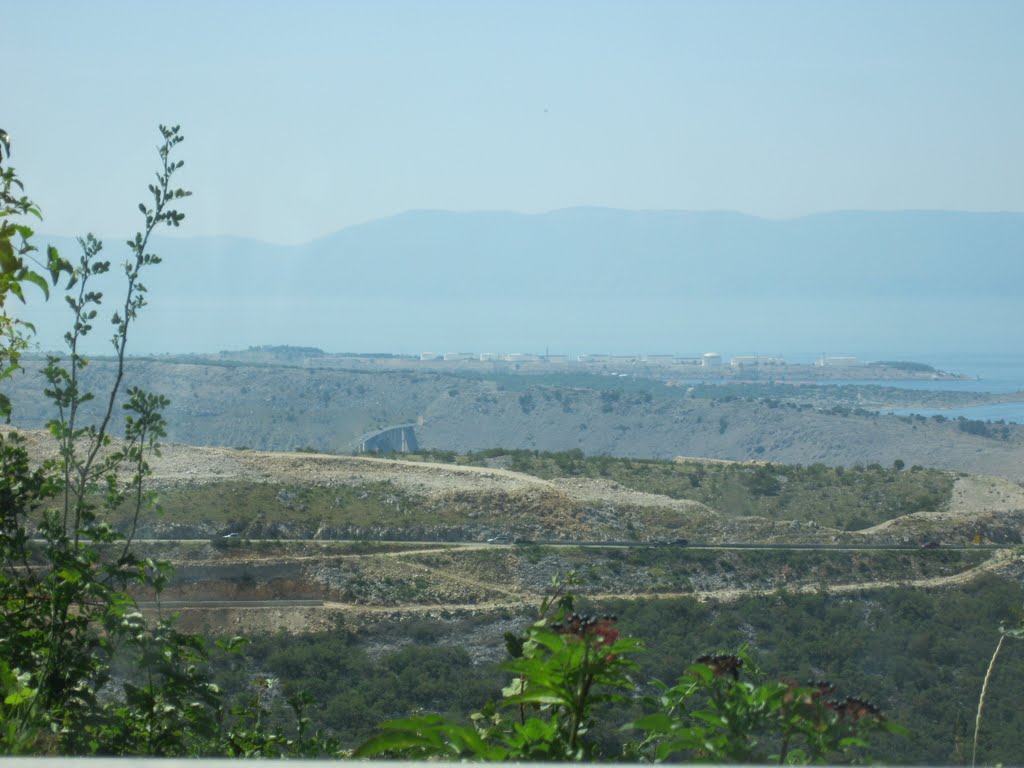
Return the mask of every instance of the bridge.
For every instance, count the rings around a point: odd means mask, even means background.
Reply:
[[[387,427],[383,429],[365,434],[356,440],[354,444],[355,453],[399,453],[414,452],[419,450],[414,428],[416,424],[411,423]]]

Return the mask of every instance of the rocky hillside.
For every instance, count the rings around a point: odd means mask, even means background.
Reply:
[[[419,618],[435,620],[486,614],[494,632],[535,604],[553,577],[575,572],[583,579],[579,592],[595,600],[681,597],[725,601],[776,592],[855,592],[892,587],[956,587],[992,573],[1021,578],[1020,544],[1024,533],[1024,488],[1005,479],[938,473],[949,480],[945,496],[932,508],[892,518],[862,530],[846,531],[814,521],[734,515],[729,509],[627,487],[608,478],[564,477],[546,479],[505,469],[362,457],[279,453],[168,444],[153,462],[152,486],[160,492],[163,516],[146,515],[140,527],[139,554],[173,560],[178,573],[162,599],[165,608],[182,612],[183,626],[225,632],[301,632]],[[44,432],[24,433],[33,456],[44,457],[53,444]],[[881,475],[882,485],[898,486],[900,477],[916,474],[909,470]],[[773,469],[760,463],[737,465],[757,477]],[[726,463],[705,460],[709,477]],[[485,543],[500,534],[513,544]]]
[[[351,453],[361,435],[395,424],[414,424],[420,447],[460,451],[497,447],[548,450],[581,449],[585,454],[668,458],[678,455],[787,463],[843,465],[903,462],[1024,480],[1024,429],[1012,425],[995,437],[969,434],[954,423],[871,415],[868,411],[817,403],[686,396],[686,390],[652,381],[640,388],[608,389],[535,383],[535,379],[519,376],[472,376],[410,370],[366,372],[282,365],[134,360],[128,365],[127,384],[166,394],[172,401],[166,413],[170,440],[191,444],[271,450],[309,449],[331,453]],[[42,428],[53,413],[40,395],[39,365],[31,362],[7,387],[17,405],[15,424]],[[84,373],[85,384],[99,389],[112,373],[109,362],[93,361]]]
[[[503,469],[332,455],[264,453],[218,448],[201,448],[171,444],[153,459],[152,484],[160,493],[164,516],[144,519],[139,528],[141,538],[206,539],[232,533],[251,539],[349,539],[478,542],[500,535],[531,541],[655,543],[683,539],[707,545],[738,544],[916,545],[934,541],[960,545],[976,541],[998,544],[1020,544],[1024,530],[1024,488],[1003,479],[967,476],[953,477],[952,492],[928,509],[895,517],[861,530],[843,530],[820,523],[813,514],[797,519],[739,516],[729,509],[729,496],[722,496],[720,509],[696,501],[630,488],[605,478],[567,477],[544,479]],[[28,433],[35,457],[53,449],[45,433]],[[873,490],[880,511],[889,507],[884,490]]]

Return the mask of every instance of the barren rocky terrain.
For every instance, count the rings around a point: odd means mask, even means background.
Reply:
[[[217,525],[202,533],[211,539],[142,542],[143,553],[170,558],[179,568],[164,609],[181,612],[184,626],[237,631],[315,631],[341,623],[352,626],[426,616],[441,621],[485,613],[499,624],[528,612],[553,578],[573,571],[581,576],[580,592],[594,600],[685,596],[701,600],[727,600],[781,590],[843,593],[898,586],[933,589],[958,586],[991,572],[1017,580],[1024,578],[1024,561],[1014,544],[1024,531],[1024,488],[1001,478],[958,475],[951,497],[945,508],[905,515],[861,531],[842,531],[812,524],[731,517],[701,504],[628,489],[606,480],[570,479],[545,480],[506,470],[359,457],[255,452],[168,444],[154,463],[154,484],[163,489],[235,481],[279,487],[309,486],[356,489],[385,483],[404,499],[419,498],[459,512],[454,528],[476,542],[431,544],[334,541],[322,538],[268,540],[256,514],[237,539],[222,540]],[[482,541],[490,533],[532,529],[556,530],[563,544],[492,545]],[[631,521],[636,540],[630,545],[576,546],[573,541],[615,542],[623,520]],[[698,547],[651,546],[669,536],[682,534]],[[173,536],[175,521],[163,519],[144,535]],[[45,436],[35,433],[29,438],[45,446]],[[942,542],[938,549],[921,549],[927,542]],[[825,547],[793,551],[792,545]]]
[[[710,545],[743,544],[901,545],[935,540],[960,544],[975,540],[1003,544],[1018,542],[1024,529],[1024,487],[999,477],[957,475],[950,501],[942,508],[904,515],[860,531],[842,531],[807,522],[729,516],[697,502],[634,490],[605,479],[573,478],[544,479],[503,469],[355,456],[261,452],[168,443],[152,461],[152,485],[159,489],[201,486],[229,481],[279,487],[347,488],[386,487],[393,489],[397,506],[409,499],[454,513],[450,526],[463,535],[454,540],[482,540],[501,533],[548,534],[533,538],[556,541],[655,542],[670,536]],[[191,534],[176,530],[176,519],[143,520],[144,536],[164,538],[201,538],[216,535],[226,521],[214,519]],[[54,452],[52,441],[45,432],[22,432],[35,456]],[[237,532],[254,538],[268,536],[260,527],[261,514],[254,510],[248,522],[254,528]],[[273,538],[341,538],[327,535],[288,535],[288,531],[273,531]],[[453,537],[435,535],[425,539],[442,540]],[[325,521],[310,521],[322,529]],[[278,499],[287,507],[287,495]]]
[[[502,469],[458,466],[365,457],[253,452],[169,444],[153,464],[156,485],[192,484],[229,479],[275,484],[358,486],[386,482],[409,494],[453,505],[467,497],[474,502],[466,512],[466,522],[481,519],[472,513],[486,513],[489,503],[508,510],[508,517],[488,523],[502,530],[516,529],[516,514],[539,505],[549,514],[563,512],[570,516],[555,526],[564,540],[607,540],[622,516],[643,524],[643,518],[671,518],[662,528],[688,534],[705,543],[815,543],[844,544],[866,542],[901,544],[923,536],[968,541],[985,525],[1019,531],[1024,515],[1024,487],[999,477],[958,476],[949,508],[903,516],[863,531],[844,531],[751,518],[731,519],[699,503],[633,490],[603,479],[565,478],[547,480]]]
[[[491,616],[490,624],[510,618],[519,625],[536,607],[552,575],[564,575],[570,567],[583,563],[583,555],[543,548],[538,552],[490,552],[484,564],[465,561],[466,552],[414,553],[351,557],[347,560],[321,556],[291,580],[268,578],[268,569],[281,570],[281,557],[261,566],[259,559],[236,564],[233,578],[211,581],[190,567],[164,597],[164,611],[178,611],[185,628],[242,633],[277,632],[302,633],[326,630],[338,625],[356,628],[385,621],[398,622],[426,618],[444,622],[471,616]],[[931,553],[901,554],[897,562],[887,562],[867,552],[836,551],[803,566],[791,556],[749,558],[750,553],[731,551],[673,553],[674,569],[687,575],[676,580],[663,575],[652,580],[650,565],[622,569],[615,578],[593,585],[594,570],[609,570],[617,561],[605,552],[585,552],[584,584],[575,590],[590,602],[683,598],[720,602],[781,593],[844,594],[895,588],[941,590],[959,588],[991,573],[1020,582],[1024,579],[1024,555],[1012,548],[945,557],[941,562]],[[307,606],[288,603],[297,588],[318,594]],[[493,648],[501,632],[494,629],[489,642],[481,645]],[[842,567],[852,559],[857,572]],[[663,562],[653,567],[658,573],[667,570]],[[466,566],[473,568],[472,576],[464,575]]]
[[[488,614],[490,630],[519,620],[554,578],[574,571],[583,577],[579,590],[593,599],[671,597],[723,600],[778,591],[862,591],[898,585],[932,589],[954,587],[993,571],[1019,581],[1024,573],[1017,545],[1024,533],[1024,433],[1012,426],[999,438],[968,434],[956,425],[769,401],[594,390],[469,378],[439,373],[385,373],[146,362],[132,364],[133,384],[168,391],[174,402],[168,414],[172,439],[153,460],[151,485],[167,500],[163,517],[146,516],[138,532],[145,552],[172,560],[178,569],[163,610],[181,611],[184,626],[221,630],[309,632],[337,625]],[[944,503],[858,530],[843,530],[815,521],[746,516],[690,500],[630,488],[606,478],[566,477],[544,479],[495,466],[479,467],[345,455],[359,434],[394,423],[413,423],[422,446],[458,450],[500,446],[654,457],[701,456],[677,461],[716,463],[741,459],[752,469],[770,462],[841,464],[902,462],[951,469],[952,493]],[[44,420],[45,407],[31,398],[30,370],[15,393],[23,424]],[[35,457],[53,449],[43,432],[25,432]],[[522,541],[514,546],[485,544],[499,534]],[[89,375],[105,376],[104,363],[96,363]],[[807,551],[759,548],[806,546]],[[691,547],[664,546],[684,538]]]
[[[932,407],[934,393],[886,389],[842,390],[822,386],[794,388],[787,400],[691,392],[688,387],[656,379],[638,381],[594,376],[580,380],[503,373],[477,374],[423,370],[350,370],[236,361],[131,360],[128,369],[128,384],[167,395],[172,401],[166,412],[171,440],[190,444],[291,451],[299,448],[338,454],[351,453],[365,434],[397,424],[413,424],[419,446],[460,452],[498,447],[558,451],[578,448],[588,454],[664,458],[686,455],[735,460],[759,459],[783,463],[846,465],[877,462],[887,466],[898,458],[907,463],[1024,480],[1024,428],[1012,424],[991,437],[968,433],[956,423],[873,414],[887,406]],[[18,426],[41,428],[53,413],[40,395],[38,364],[30,362],[10,386]],[[84,383],[99,390],[110,373],[110,363],[97,359],[85,370]]]

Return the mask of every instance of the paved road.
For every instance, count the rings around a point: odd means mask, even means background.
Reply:
[[[484,541],[461,541],[371,540],[264,539],[232,539],[239,547],[255,544],[277,543],[286,544],[302,543],[327,545],[364,544],[399,545],[433,547],[474,547],[495,548],[519,546],[616,548],[638,548],[732,550],[737,549],[797,551],[805,550],[824,551],[915,551],[927,548],[917,544],[782,544],[738,543],[716,544],[690,543],[686,545],[622,541],[537,541],[530,544],[489,544]],[[934,549],[949,550],[995,550],[1011,548],[1016,545],[979,544],[962,543],[958,544],[942,544]],[[157,544],[163,543],[178,544],[209,541],[206,539],[138,539],[136,543]],[[375,554],[374,552],[360,553],[351,554]]]
[[[278,599],[276,600],[181,600],[143,601],[137,603],[138,607],[143,609],[159,607],[165,609],[190,608],[271,608],[298,607],[322,607],[325,602],[321,600],[299,599]]]

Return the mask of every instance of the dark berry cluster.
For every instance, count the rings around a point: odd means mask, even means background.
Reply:
[[[835,694],[837,689],[831,682],[823,680],[816,681],[808,681],[806,687],[816,689],[818,696],[830,696]]]
[[[586,637],[595,639],[598,645],[610,645],[619,639],[619,632],[614,626],[617,619],[615,615],[607,615],[599,617],[591,616],[583,616],[573,613],[566,618],[565,623],[556,623],[551,625],[551,629],[558,632],[580,638]]]
[[[880,720],[886,719],[879,708],[870,702],[856,697],[847,697],[843,700],[834,700],[826,702],[826,706],[830,706],[839,716],[848,718],[851,722],[855,722],[864,718],[870,717]]]
[[[834,712],[841,718],[848,718],[851,723],[867,717],[872,717],[878,720],[885,720],[884,716],[880,709],[869,701],[852,696],[842,699],[835,696],[837,689],[831,682],[822,680],[808,681],[805,687],[814,689],[806,703],[819,702],[826,708]],[[790,684],[792,688],[796,688],[796,684]]]
[[[727,674],[731,675],[734,680],[738,680],[739,672],[743,665],[743,661],[740,657],[733,655],[703,655],[696,660],[696,663],[705,665],[711,668],[714,676],[718,677]]]

